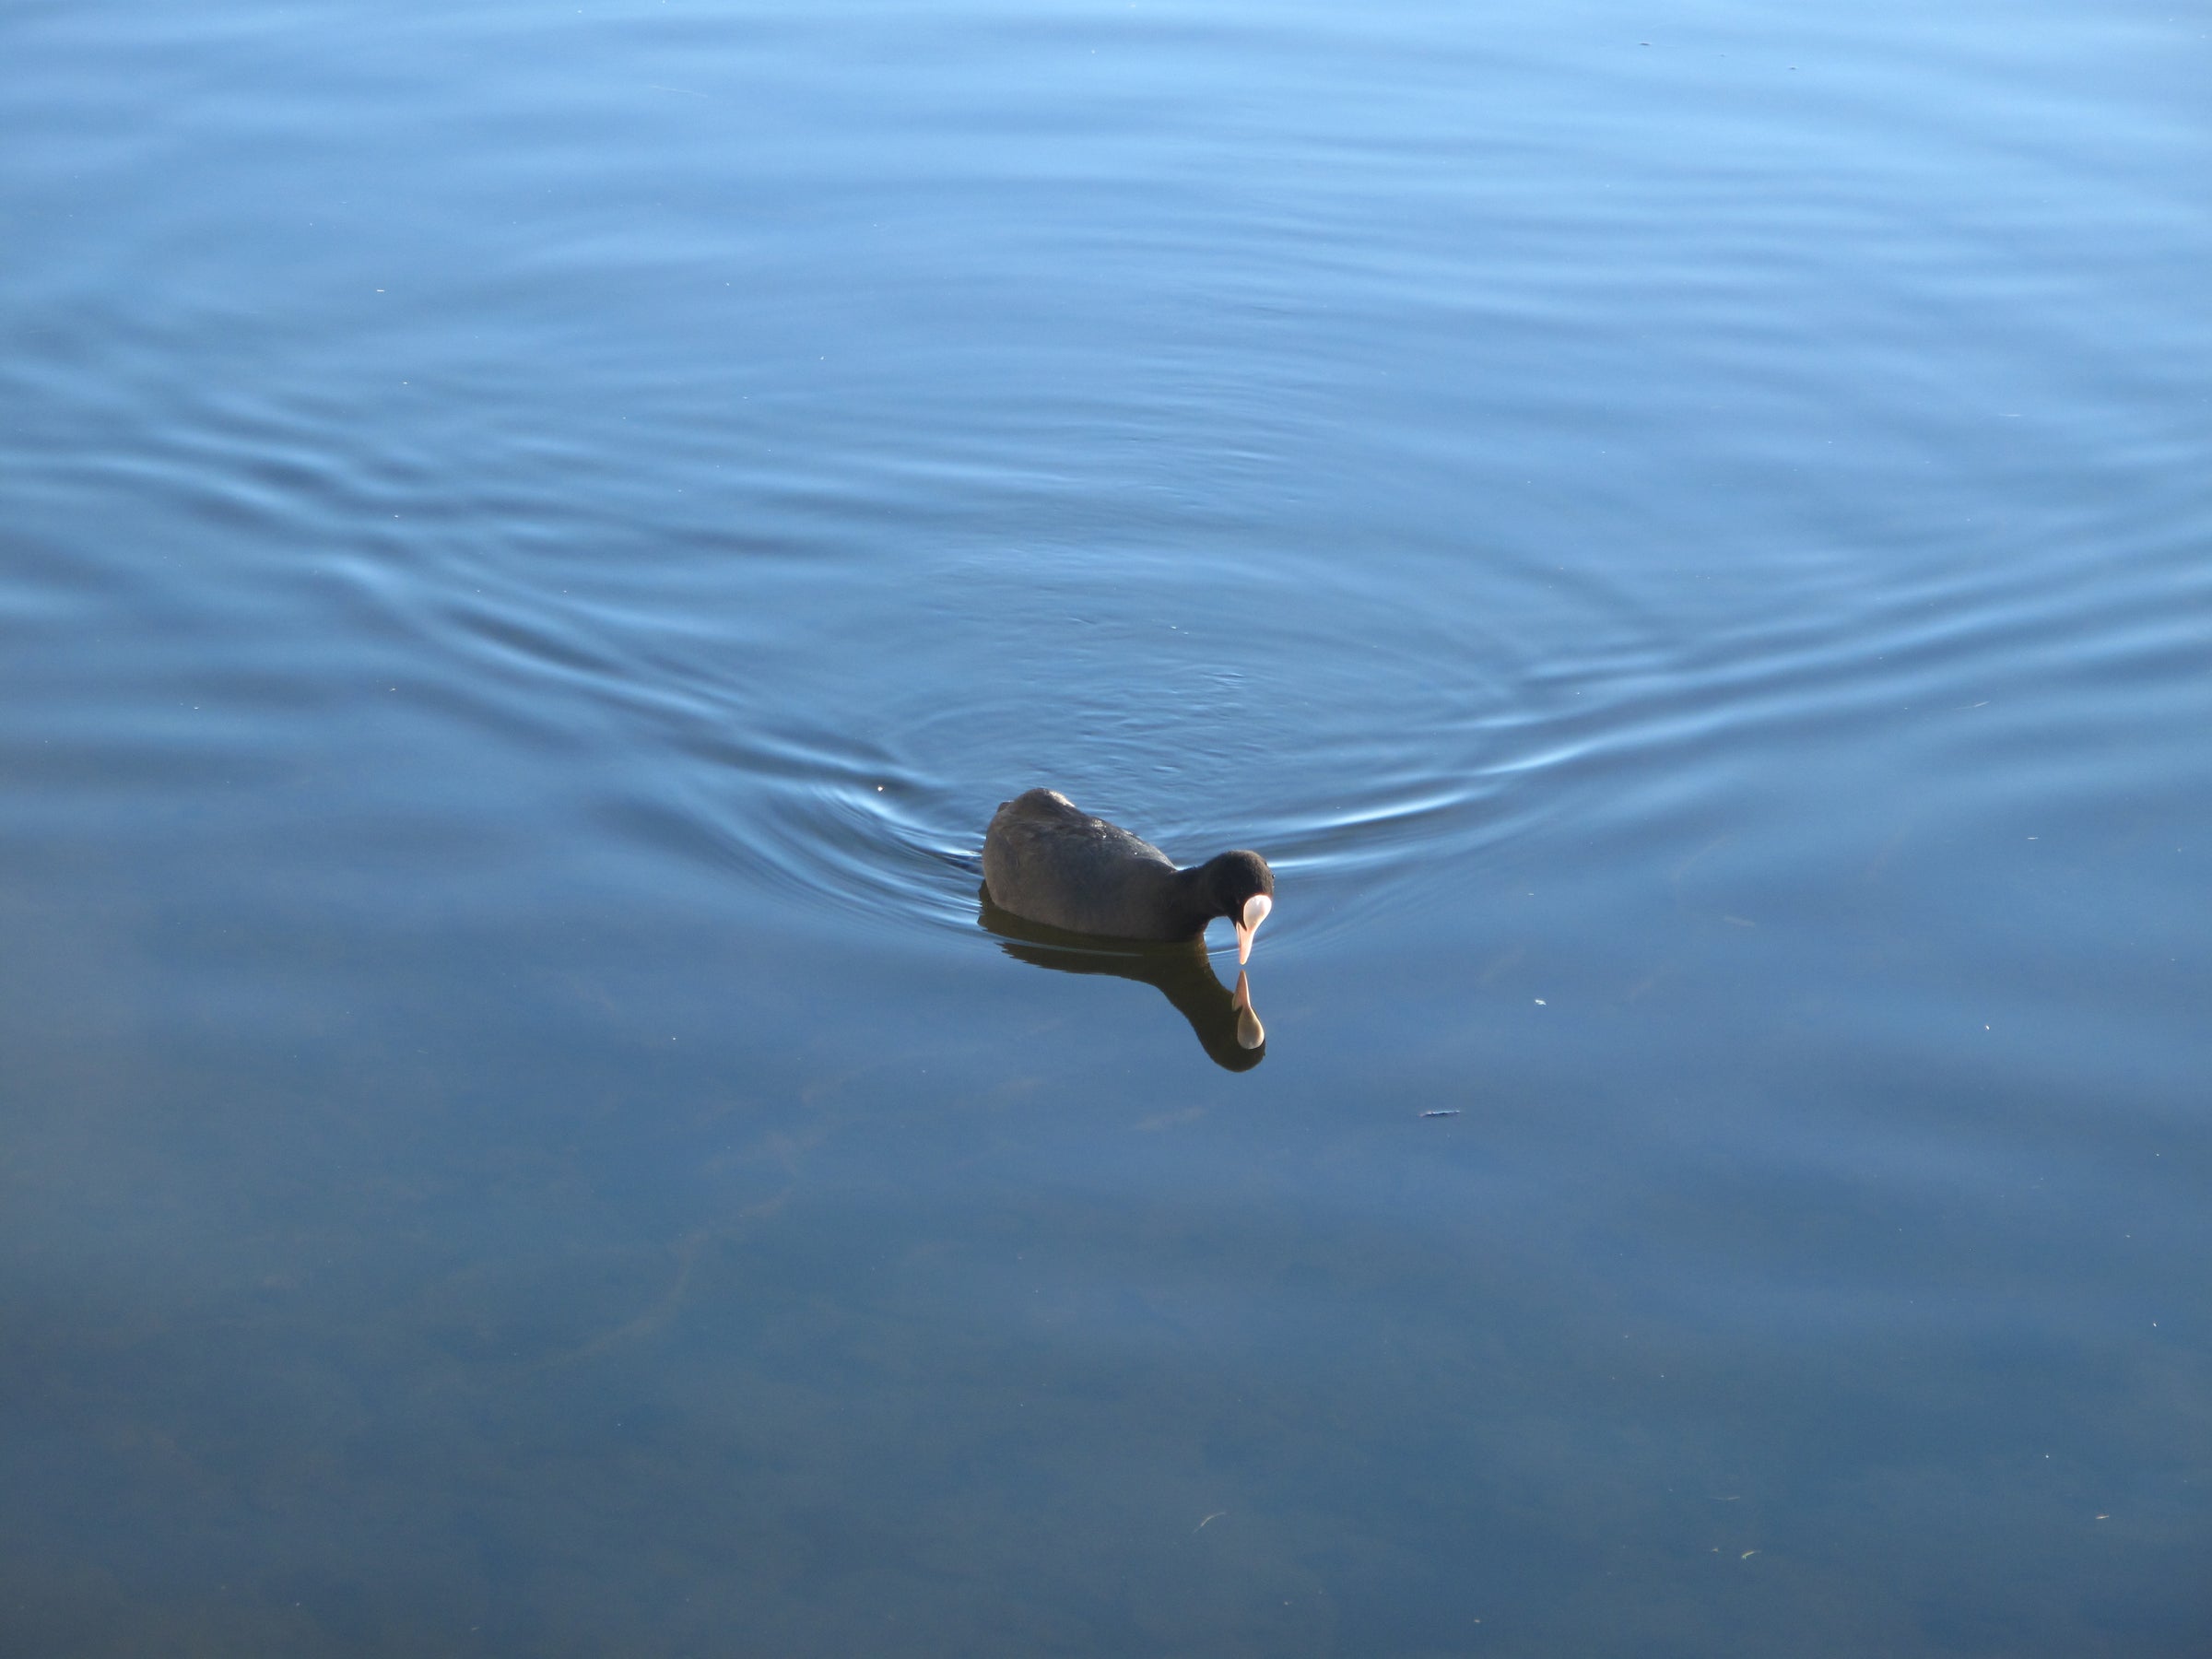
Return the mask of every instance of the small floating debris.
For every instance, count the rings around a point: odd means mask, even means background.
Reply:
[[[1424,1111],[1419,1114],[1423,1119],[1454,1117],[1462,1114],[1462,1109],[1439,1109]]]

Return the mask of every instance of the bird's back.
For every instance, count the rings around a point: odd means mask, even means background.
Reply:
[[[984,878],[994,903],[1018,916],[1073,931],[1131,938],[1168,939],[1186,936],[1194,931],[1173,863],[1153,846],[1119,827],[1083,812],[1058,792],[1035,788],[1000,805],[987,830],[983,853]]]

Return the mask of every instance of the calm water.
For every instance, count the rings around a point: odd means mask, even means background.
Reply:
[[[0,1646],[65,1655],[2199,1655],[2212,1649],[2212,18],[2201,5],[1194,5],[201,4],[27,0],[0,21]],[[1256,846],[1281,881],[1250,976],[1266,1047],[1239,1047],[1220,953],[1072,954],[982,926],[974,855],[994,804],[1041,782],[1192,858]]]

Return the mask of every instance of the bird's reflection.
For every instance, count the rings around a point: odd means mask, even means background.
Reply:
[[[1252,1006],[1247,976],[1241,969],[1233,990],[1224,986],[1211,966],[1202,937],[1167,943],[1100,939],[1030,922],[995,905],[984,888],[979,889],[980,924],[998,936],[1001,947],[1009,955],[1038,966],[1072,973],[1113,975],[1154,985],[1188,1021],[1210,1058],[1226,1069],[1241,1072],[1256,1066],[1265,1056],[1265,1031]]]

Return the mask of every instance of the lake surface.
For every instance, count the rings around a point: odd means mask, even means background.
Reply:
[[[2200,1655],[2212,1649],[2212,19],[2200,5],[1256,4],[386,5],[24,0],[0,24],[0,1644],[18,1653],[168,1655]],[[1192,860],[1256,847],[1280,882],[1249,970],[1262,1047],[1235,1039],[1234,952],[1077,951],[984,925],[976,853],[994,804],[1042,782]]]

